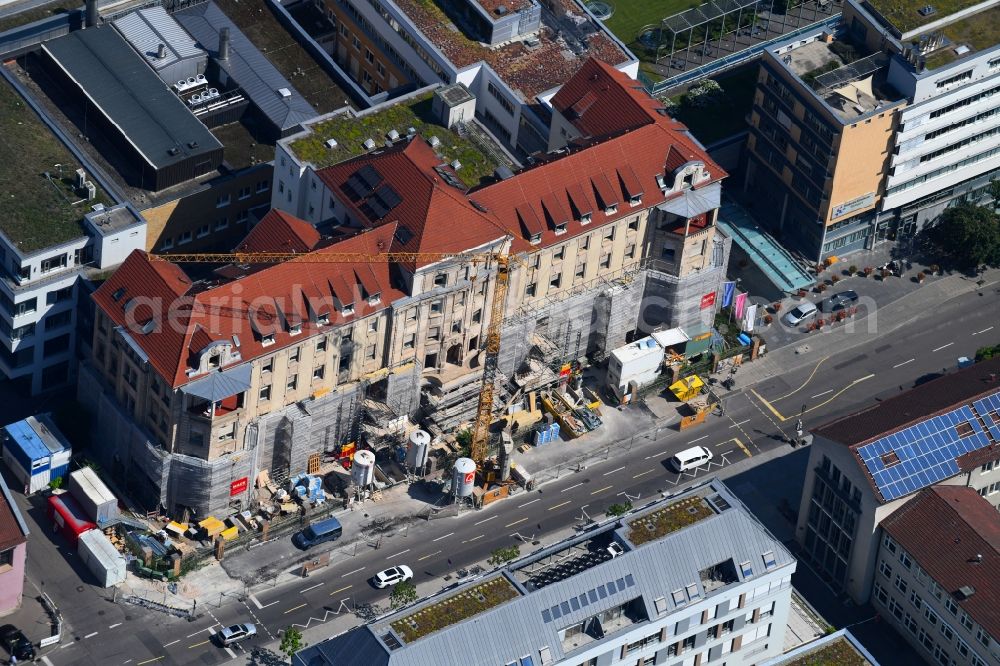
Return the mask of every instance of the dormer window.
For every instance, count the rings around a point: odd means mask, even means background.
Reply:
[[[581,214],[580,219],[581,224],[585,225],[591,222],[592,218],[592,213],[588,213]]]
[[[301,334],[302,330],[302,324],[300,323],[290,324],[289,330],[289,334],[293,336]]]
[[[655,179],[658,187],[663,190],[667,188],[664,174],[656,174]]]
[[[540,233],[535,233],[530,236],[530,240],[531,244],[538,244],[541,242],[542,238],[542,234]]]
[[[112,297],[115,302],[118,302],[124,295],[126,291],[125,287],[121,287],[114,292],[113,291]]]
[[[689,173],[684,176],[683,181],[683,185],[685,188],[689,188],[693,187],[694,181],[694,173]]]
[[[367,300],[368,304],[373,306],[379,304],[381,301],[381,296],[379,292],[370,295]]]
[[[328,313],[318,314],[317,320],[320,325],[329,325],[330,321],[329,315]]]
[[[629,202],[632,207],[642,204],[642,198],[641,194],[631,197],[630,198]]]
[[[349,304],[343,304],[341,308],[341,314],[348,316],[354,314],[354,307],[353,302]]]
[[[555,225],[555,232],[557,235],[566,233],[567,229],[567,223],[563,222]]]
[[[211,369],[216,369],[221,367],[221,353],[217,352],[210,355],[208,361],[208,367]]]
[[[608,215],[612,215],[616,213],[617,213],[618,205],[616,204],[610,204],[612,205],[608,205],[605,209],[605,214]]]
[[[263,335],[261,343],[263,347],[267,347],[272,345],[275,343],[275,339],[274,334]]]

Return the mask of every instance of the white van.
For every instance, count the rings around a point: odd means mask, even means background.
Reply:
[[[695,446],[680,452],[672,457],[669,462],[670,466],[679,473],[681,473],[705,465],[711,461],[714,456],[710,450],[701,446]]]

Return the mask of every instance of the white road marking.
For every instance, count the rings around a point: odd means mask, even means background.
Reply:
[[[169,643],[163,645],[164,648],[168,647],[179,642],[180,640],[181,639],[177,639]]]
[[[649,459],[658,457],[662,457],[668,454],[670,452],[666,450],[645,457],[644,459],[648,460]],[[703,438],[700,439],[704,439],[704,436]]]
[[[227,646],[224,648],[231,658],[235,659],[237,657],[236,653],[229,647]]]
[[[392,559],[400,556],[411,551],[410,550],[409,548],[392,555],[389,556],[385,559]]]
[[[497,515],[493,515],[493,516],[477,522],[473,525],[478,525],[489,521],[497,518],[499,516]]]
[[[984,329],[976,332],[971,335],[978,335],[982,333],[989,332],[987,331],[993,330],[994,326],[990,326],[990,327]]]
[[[747,419],[740,422],[737,422],[729,426],[730,429],[738,427],[744,424],[749,422],[751,419]]]
[[[214,633],[212,627],[208,627],[197,631],[193,633],[188,635],[187,638],[190,638],[195,636],[205,631],[210,631],[208,632]]]
[[[330,597],[336,594],[344,591],[354,586],[352,585],[349,585],[342,587],[330,593]]]
[[[454,535],[454,532],[432,539],[432,542],[436,542]]]
[[[479,535],[477,536],[472,538],[464,541],[461,543],[467,543],[471,542],[484,538],[485,535]]]
[[[320,582],[310,587],[305,588],[301,590],[300,589],[300,594],[317,588],[325,584],[325,582]]]
[[[542,500],[540,499],[542,498],[537,498],[535,499],[522,504],[519,508],[522,508],[529,505]]]
[[[912,358],[908,360],[897,364],[893,366],[894,369],[897,368],[904,366],[914,361],[916,359]]]
[[[429,558],[440,554],[442,551],[441,552],[440,550],[433,553],[420,557],[417,561],[422,561]]]
[[[54,666],[54,665],[48,657],[43,655],[40,660],[47,666]]]
[[[553,506],[548,509],[548,511],[551,511],[566,505],[570,504],[570,501],[566,501],[559,504]]]
[[[932,352],[936,352],[951,346],[955,343],[954,342],[950,342],[946,344],[938,347],[932,350]]]
[[[611,474],[625,469],[625,466],[622,466],[604,473],[603,476],[606,476]]]
[[[634,475],[633,478],[638,478],[654,472],[657,470],[653,469],[655,470],[650,470]]]
[[[594,495],[599,494],[603,492],[612,488],[614,487],[611,485],[609,485],[605,487],[591,492],[591,495]]]
[[[278,603],[277,600],[272,602],[268,604],[263,604],[257,599],[255,595],[251,594],[248,598],[256,605],[258,609],[263,609]],[[193,634],[187,637],[195,635]],[[195,633],[200,633],[199,631]]]
[[[568,487],[561,490],[560,492],[565,492],[571,490],[575,488],[583,485],[583,483],[581,482]]]
[[[119,622],[111,625],[109,625],[109,629],[113,629],[121,625],[123,623]]]
[[[289,609],[284,612],[284,614],[288,614],[291,613],[308,605],[307,603],[304,603]]]
[[[828,394],[833,392],[834,389],[831,389],[812,396],[811,399],[814,399]]]
[[[93,632],[84,636],[85,639],[91,638],[92,637],[98,635],[99,632],[95,631],[96,632]]]
[[[358,573],[364,570],[365,568],[366,567],[362,567],[357,569],[350,572],[348,572],[342,575],[341,578],[345,578],[353,574]]]
[[[705,436],[700,437],[690,441],[688,444],[694,444],[694,443],[705,439],[709,437],[709,435],[705,435]]]
[[[524,518],[513,522],[506,525],[504,526],[507,528],[514,526],[527,521],[528,520],[530,520],[528,518]]]

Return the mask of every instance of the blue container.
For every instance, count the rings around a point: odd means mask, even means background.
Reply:
[[[550,441],[554,441],[558,439],[560,431],[560,426],[558,422],[553,422],[549,428],[550,434]]]

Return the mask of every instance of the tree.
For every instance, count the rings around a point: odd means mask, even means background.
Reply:
[[[284,630],[279,648],[281,652],[290,658],[307,645],[303,641],[303,637],[301,631],[294,627],[289,627]]]
[[[631,501],[627,501],[622,503],[616,503],[609,506],[606,513],[610,516],[619,517],[628,513],[633,507]]]
[[[417,599],[417,591],[413,583],[409,581],[401,581],[394,586],[390,594],[390,605],[393,609],[404,606],[411,603]]]
[[[489,559],[488,562],[491,566],[499,566],[515,559],[520,555],[519,545],[515,545],[508,547],[501,547],[493,550]]]
[[[968,203],[963,203],[946,210],[942,216],[941,223],[933,229],[933,238],[940,247],[954,258],[959,264],[969,268],[977,268],[982,265],[1000,263],[1000,217],[991,210]]]
[[[988,188],[988,192],[992,199],[992,205],[994,209],[1000,208],[1000,179],[993,178],[990,182]]]

